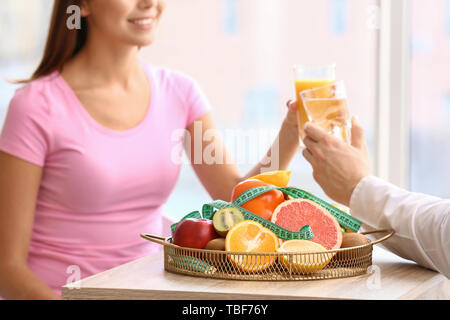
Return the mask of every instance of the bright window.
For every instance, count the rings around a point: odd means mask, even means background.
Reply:
[[[29,77],[38,64],[42,54],[47,34],[51,9],[53,1],[43,0],[35,0],[31,1],[21,0],[2,0],[0,8],[0,37],[1,41],[0,58],[0,128],[2,127],[9,103],[17,87],[6,82],[6,79],[10,79],[25,78]]]
[[[197,79],[212,104],[215,119],[224,135],[227,130],[261,130],[260,138],[255,149],[250,140],[244,148],[234,148],[232,139],[225,141],[235,158],[244,160],[238,164],[244,174],[261,159],[274,140],[286,111],[285,101],[295,98],[292,66],[296,64],[337,64],[337,77],[344,80],[348,90],[351,111],[359,116],[367,132],[370,148],[374,157],[375,136],[376,92],[377,31],[372,10],[376,0],[190,0],[186,1],[167,1],[167,8],[154,45],[143,50],[142,55],[152,63],[180,70]],[[47,0],[3,0],[0,9],[0,16],[2,47],[0,51],[0,75],[4,78],[28,77],[39,62],[46,36],[52,2]],[[184,165],[179,181],[165,208],[167,215],[178,218],[191,211],[201,209],[201,205],[211,200],[189,165]],[[292,176],[291,184],[310,191],[326,199],[318,185],[314,183],[310,166],[299,153],[291,164]],[[0,128],[3,122],[7,107],[16,87],[0,80]],[[249,156],[243,153],[249,150],[254,150]]]
[[[410,185],[412,190],[446,198],[450,198],[450,169],[448,165],[450,161],[450,145],[448,141],[450,134],[450,65],[449,61],[450,45],[450,0],[436,0],[430,1],[410,0],[412,46],[411,55],[411,126],[410,147],[411,151],[410,174]]]
[[[337,77],[344,80],[347,86],[351,111],[359,116],[367,132],[371,150],[374,150],[374,143],[377,46],[377,32],[373,8],[375,1],[359,0],[192,0],[188,1],[169,1],[155,45],[144,50],[144,55],[154,63],[178,69],[190,74],[199,81],[212,104],[215,118],[222,132],[228,129],[238,129],[247,130],[260,129],[267,133],[254,159],[240,164],[241,171],[245,173],[261,159],[274,139],[286,111],[285,104],[287,100],[295,97],[292,68],[294,64],[322,64],[337,63]],[[186,165],[183,169],[177,186],[166,207],[167,214],[176,218],[195,210],[201,209],[201,204],[211,200],[190,167]],[[299,152],[291,166],[292,176],[291,184],[313,192],[322,198],[326,198],[320,188],[313,180],[310,166]],[[231,149],[234,157],[242,157],[241,150]]]

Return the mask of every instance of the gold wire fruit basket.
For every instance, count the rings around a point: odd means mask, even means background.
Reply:
[[[164,267],[166,271],[179,274],[209,278],[236,280],[273,280],[277,281],[284,280],[314,280],[340,278],[363,275],[372,264],[372,256],[373,246],[389,238],[395,233],[391,230],[377,230],[360,233],[369,237],[370,242],[367,244],[349,248],[344,248],[312,253],[297,253],[281,252],[267,253],[247,253],[185,248],[170,243],[169,238],[146,234],[141,234],[142,238],[164,246]],[[370,239],[373,234],[386,234],[378,239]]]

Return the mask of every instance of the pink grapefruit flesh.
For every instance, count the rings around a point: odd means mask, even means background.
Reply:
[[[295,199],[285,201],[275,208],[271,221],[276,224],[288,230],[298,232],[303,226],[308,225],[311,227],[314,237],[310,240],[324,246],[326,249],[331,250],[340,248],[342,241],[342,233],[340,225],[334,216],[327,210],[318,204],[310,200],[302,199]]]

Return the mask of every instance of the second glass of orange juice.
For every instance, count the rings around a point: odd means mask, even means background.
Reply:
[[[303,91],[321,87],[334,83],[336,80],[336,64],[321,66],[312,66],[296,65],[294,66],[295,84],[296,93],[298,105],[298,110],[297,115],[299,127],[299,134],[302,140],[304,139],[305,135],[303,131],[303,127],[309,120],[301,98],[300,93]]]

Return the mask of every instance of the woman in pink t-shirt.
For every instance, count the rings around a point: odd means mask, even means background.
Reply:
[[[30,80],[17,90],[11,102],[0,138],[0,296],[9,299],[60,299],[61,289],[74,272],[84,278],[154,252],[159,249],[138,237],[143,232],[158,234],[162,233],[162,209],[178,179],[180,164],[175,155],[183,141],[183,136],[175,133],[185,130],[191,146],[187,153],[194,156],[195,140],[203,141],[194,127],[194,121],[202,127],[201,133],[215,128],[208,102],[195,80],[181,73],[149,64],[139,58],[139,48],[152,43],[157,25],[164,10],[164,0],[56,0],[46,47],[42,61]],[[211,164],[192,162],[196,174],[212,198],[229,200],[232,188],[240,181],[259,173],[264,165],[273,167],[275,163],[265,162],[277,153],[277,169],[286,169],[300,148],[294,102],[289,109],[277,139],[265,159],[243,176],[233,162]],[[80,28],[72,30],[67,27],[67,8],[77,4],[81,10],[82,22]],[[221,140],[216,138],[216,150],[222,150],[223,159],[229,159]]]

